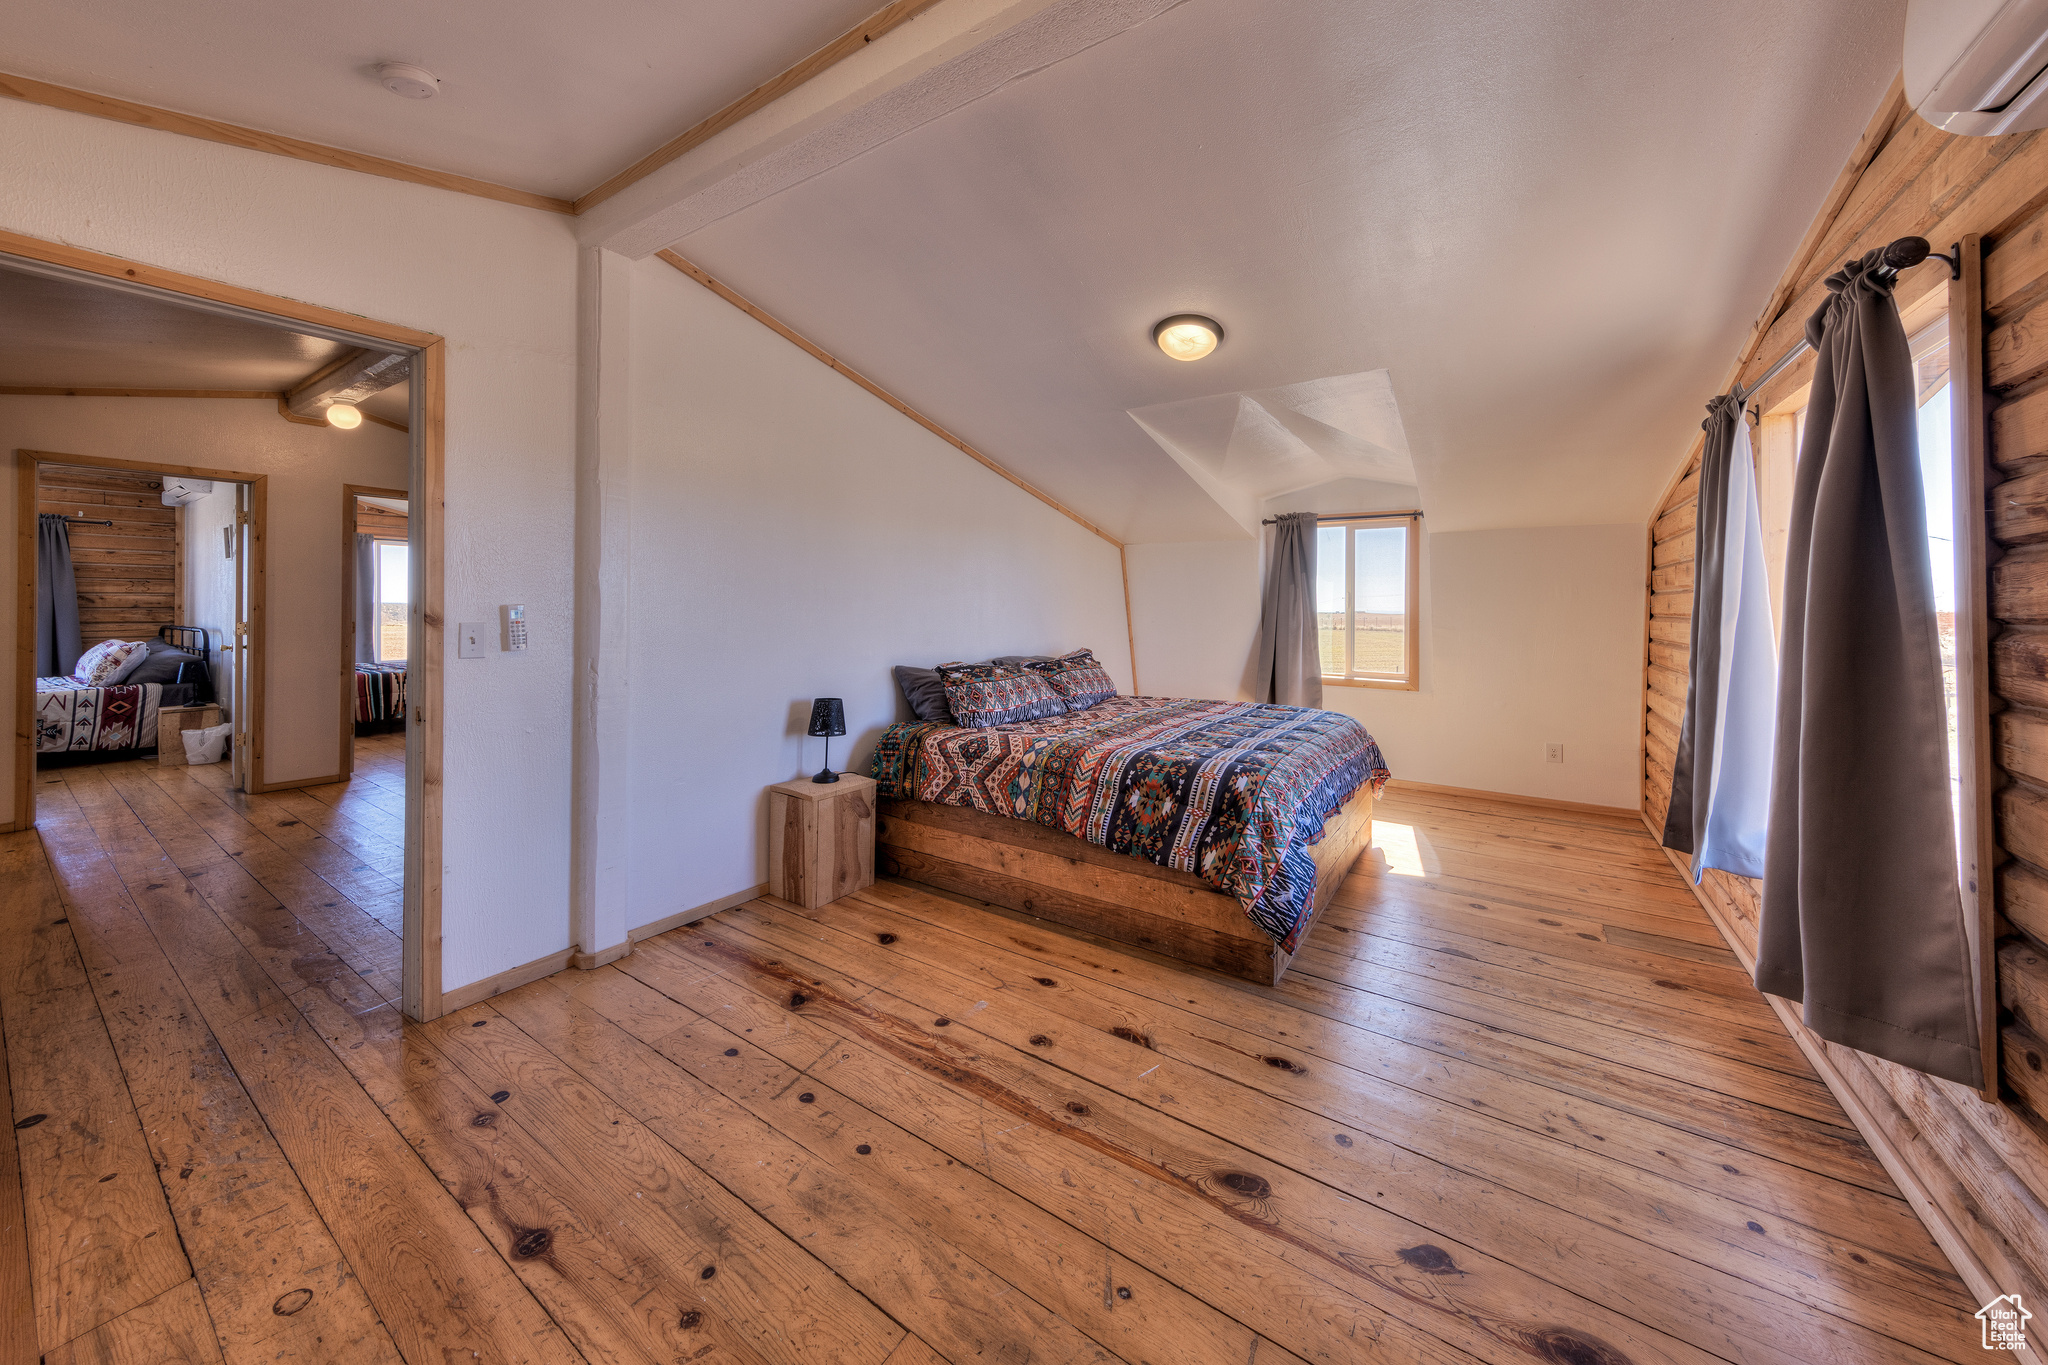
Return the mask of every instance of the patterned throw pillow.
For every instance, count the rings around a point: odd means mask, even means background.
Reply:
[[[951,663],[940,665],[937,671],[955,721],[962,727],[984,728],[1059,715],[1069,708],[1043,677],[1016,665]]]
[[[107,640],[96,644],[81,656],[74,670],[74,676],[88,687],[111,686],[128,664],[140,655],[146,655],[147,642],[126,642],[118,640]]]
[[[1049,661],[1030,663],[1024,666],[1043,676],[1072,712],[1087,709],[1110,697],[1117,695],[1116,685],[1089,650],[1082,649]]]

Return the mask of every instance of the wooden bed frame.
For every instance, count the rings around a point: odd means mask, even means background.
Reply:
[[[1251,921],[1238,902],[1189,873],[1163,868],[1137,856],[1113,852],[1045,826],[959,807],[901,799],[881,801],[876,865],[881,872],[968,896],[1263,985],[1277,985],[1293,958]],[[1323,840],[1310,850],[1317,869],[1315,902],[1301,942],[1371,838],[1373,794],[1363,787],[1326,824]]]

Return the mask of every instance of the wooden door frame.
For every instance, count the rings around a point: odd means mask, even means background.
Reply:
[[[364,496],[410,500],[408,491],[345,483],[343,487],[342,551],[343,555],[343,632],[341,642],[340,676],[343,686],[340,714],[339,771],[344,780],[353,774],[355,689],[353,684],[358,613],[361,609],[356,590],[355,539],[357,532],[358,499]],[[408,547],[411,543],[410,509],[408,505]]]
[[[0,229],[0,253],[213,304],[223,304],[280,319],[363,336],[415,352],[409,532],[418,557],[412,613],[417,659],[409,660],[406,887],[404,905],[403,1010],[413,1020],[428,1021],[442,1014],[441,964],[443,728],[440,713],[443,685],[443,581],[446,350],[439,335]],[[31,788],[16,810],[33,819],[33,535],[18,547],[28,566],[17,623],[18,685],[26,668],[26,685],[17,701],[17,782]]]

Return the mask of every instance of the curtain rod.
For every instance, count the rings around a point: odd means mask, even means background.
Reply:
[[[1420,509],[1381,512],[1367,512],[1336,514],[1316,514],[1318,521],[1344,521],[1377,518],[1422,518],[1424,514]],[[1275,525],[1278,518],[1268,518],[1261,521],[1261,525]]]
[[[1954,244],[1948,254],[1933,252],[1925,237],[1907,237],[1893,241],[1884,248],[1877,270],[1894,281],[1900,271],[1917,265],[1929,259],[1940,259],[1950,265],[1950,280],[1961,279],[1961,262],[1960,243]],[[1772,379],[1797,360],[1812,350],[1810,343],[1803,337],[1773,364],[1753,383],[1747,386],[1734,385],[1730,391],[1745,405]]]
[[[110,526],[114,525],[112,520],[89,519],[81,517],[63,517],[62,520],[68,524],[84,524]]]

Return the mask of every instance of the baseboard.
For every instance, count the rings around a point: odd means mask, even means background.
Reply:
[[[2006,1291],[1968,1244],[1921,1175],[1845,1077],[1816,1035],[1806,1028],[1790,1002],[1764,992],[1764,998],[1803,1055],[1823,1081],[1979,1303],[1988,1303]],[[1756,962],[1727,916],[1702,884],[1693,884],[1686,856],[1659,846],[1748,974],[1754,976]],[[1640,816],[1653,838],[1662,836],[1646,810]],[[2016,1353],[2021,1360],[2038,1361],[2039,1357],[2030,1350]]]
[[[1483,799],[1514,804],[1636,819],[1641,813],[1636,809],[1575,802],[1517,794],[1424,783],[1398,778],[1388,781],[1387,787],[1442,795]]]
[[[763,883],[754,887],[693,908],[680,911],[629,931],[628,943],[634,943],[692,923],[767,895],[767,884]]]
[[[575,951],[571,954],[570,965],[579,970],[592,970],[620,959],[630,954],[632,950],[632,941],[628,940],[594,952]]]
[[[442,1014],[451,1013],[497,995],[554,974],[568,968],[575,953],[574,948],[568,948],[455,989],[444,991],[442,995]]]
[[[265,781],[255,788],[252,794],[264,794],[278,791],[303,788],[319,785],[334,785],[348,780],[348,775],[344,774],[278,781]]]

